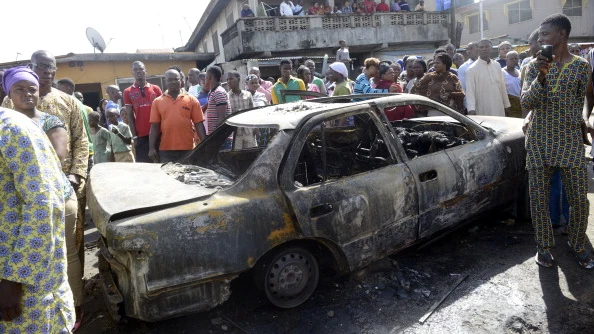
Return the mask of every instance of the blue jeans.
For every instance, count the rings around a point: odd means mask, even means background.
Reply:
[[[564,187],[562,183],[561,174],[559,169],[555,169],[550,181],[551,187],[549,205],[550,219],[553,226],[561,226],[561,222],[560,218],[562,213],[566,223],[569,223],[569,204],[566,196]]]

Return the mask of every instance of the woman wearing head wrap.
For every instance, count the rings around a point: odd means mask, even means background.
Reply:
[[[39,99],[39,79],[36,73],[27,67],[15,67],[5,71],[2,81],[2,85],[11,100],[15,110],[29,117],[41,127],[48,137],[61,163],[67,154],[67,133],[64,123],[57,117],[38,110],[37,106]],[[73,293],[76,310],[78,327],[82,316],[80,306],[83,300],[82,267],[79,258],[75,240],[75,230],[77,211],[77,199],[74,191],[67,177],[62,173],[64,183],[66,248],[68,265],[67,269],[68,281]]]
[[[450,56],[445,53],[440,53],[434,56],[433,66],[436,71],[425,74],[412,88],[411,93],[424,96],[441,103],[461,113],[464,107],[464,93],[459,80],[457,76],[448,71],[452,64],[452,60]],[[444,114],[438,111],[428,110],[428,116],[441,116]]]

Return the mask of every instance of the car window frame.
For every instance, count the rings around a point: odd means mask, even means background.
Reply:
[[[391,165],[403,164],[404,162],[401,158],[396,148],[396,144],[393,137],[390,134],[371,106],[363,104],[350,107],[345,110],[334,110],[317,114],[303,121],[295,130],[293,140],[289,146],[290,150],[287,155],[282,164],[282,169],[280,178],[283,189],[303,189],[330,184],[338,181],[342,181],[346,178],[375,171],[371,170],[353,175],[343,177],[339,179],[327,180],[314,184],[299,186],[295,185],[294,175],[296,170],[300,155],[310,132],[317,126],[330,119],[352,116],[357,114],[366,113],[372,119],[387,147],[393,162],[377,169],[389,167]]]

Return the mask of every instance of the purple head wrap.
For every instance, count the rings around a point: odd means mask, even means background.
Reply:
[[[3,75],[2,82],[3,88],[6,93],[8,93],[11,87],[17,82],[22,80],[26,80],[32,82],[37,86],[39,86],[39,79],[37,74],[29,68],[25,66],[19,66],[21,67],[16,67],[5,70]]]

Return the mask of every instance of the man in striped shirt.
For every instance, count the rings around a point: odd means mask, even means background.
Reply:
[[[383,93],[387,93],[390,91],[387,89],[374,89],[371,83],[370,79],[375,77],[378,73],[378,70],[380,62],[378,58],[367,58],[364,63],[365,68],[361,74],[357,78],[355,82],[354,89],[354,94],[364,94]],[[353,99],[353,102],[362,101],[365,99]]]
[[[210,91],[208,95],[208,103],[206,111],[207,125],[207,135],[210,135],[224,120],[227,116],[231,114],[231,109],[227,93],[220,83],[222,75],[222,70],[217,66],[212,66],[207,69],[205,86],[206,85]]]

